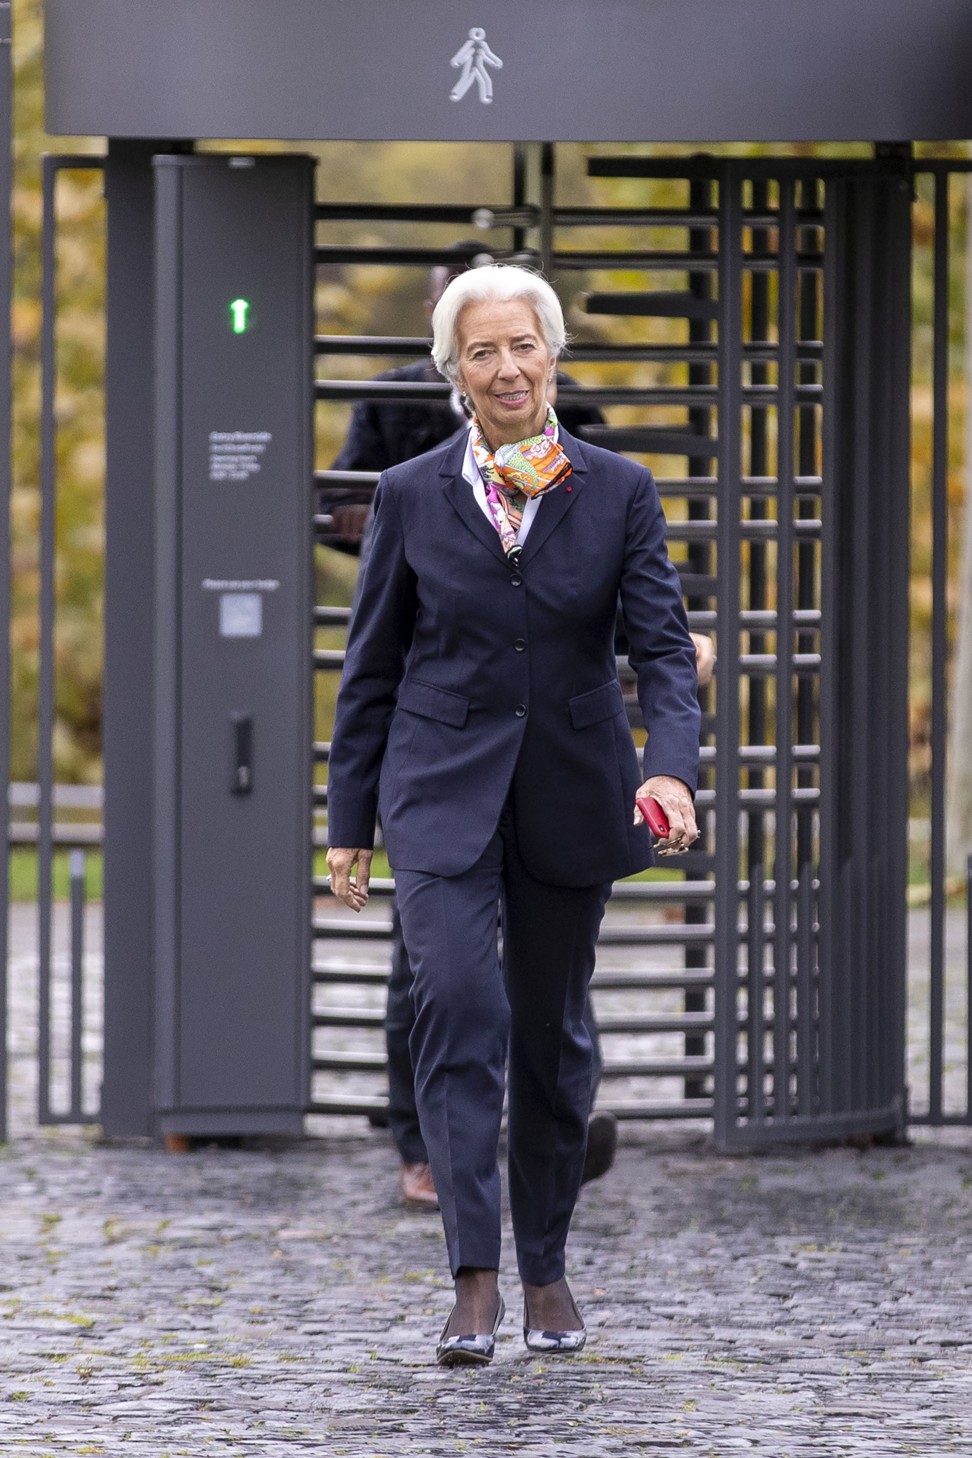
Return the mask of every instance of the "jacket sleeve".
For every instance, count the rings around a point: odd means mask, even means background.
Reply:
[[[644,758],[644,779],[657,774],[672,775],[683,781],[694,795],[697,786],[700,718],[695,647],[690,636],[677,572],[668,556],[665,540],[665,520],[653,478],[646,470],[638,483],[629,504],[624,562],[621,583],[621,603],[628,640],[629,665],[637,677],[638,694],[648,735]]]
[[[417,599],[415,577],[406,559],[403,524],[386,476],[381,477],[377,487],[371,552],[362,574],[337,701],[328,770],[328,839],[331,846],[368,848],[373,845],[377,812],[379,778],[388,730],[414,626]]]

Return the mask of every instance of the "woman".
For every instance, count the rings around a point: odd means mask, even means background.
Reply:
[[[695,659],[654,485],[647,470],[562,432],[545,397],[566,337],[562,313],[551,286],[527,269],[494,264],[453,279],[433,312],[433,360],[467,399],[474,415],[468,436],[384,473],[377,488],[374,540],[351,631],[331,746],[328,790],[331,886],[338,899],[358,911],[366,904],[375,821],[379,808],[414,980],[415,1024],[411,1041],[420,1119],[443,1220],[457,1300],[436,1347],[443,1366],[489,1362],[504,1308],[499,1292],[500,1198],[497,1153],[508,1054],[509,1195],[524,1303],[524,1336],[530,1350],[579,1351],[586,1331],[565,1279],[565,1244],[584,1162],[592,1051],[582,1016],[600,922],[613,880],[649,866],[653,850],[635,796],[655,795],[671,825],[661,849],[679,853],[697,837],[693,808],[699,729]],[[649,737],[642,784],[615,671],[614,632],[619,594]],[[497,956],[497,904],[502,912],[503,956]]]

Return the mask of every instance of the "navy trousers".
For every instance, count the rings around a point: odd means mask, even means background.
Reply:
[[[412,972],[403,938],[396,899],[392,907],[392,957],[388,982],[385,1027],[388,1075],[388,1125],[398,1153],[404,1163],[428,1163],[428,1155],[422,1138],[416,1102],[410,1040],[414,1019],[412,995]],[[596,1097],[603,1069],[600,1041],[595,1014],[589,992],[585,1001],[584,1022],[592,1042],[592,1107]]]
[[[564,1275],[566,1238],[581,1179],[592,1088],[592,1042],[584,1021],[587,990],[594,967],[597,936],[611,883],[579,888],[554,887],[531,878],[520,859],[509,811],[476,866],[456,878],[396,870],[399,911],[413,977],[414,1024],[410,1039],[418,1115],[439,1200],[453,1276],[463,1267],[499,1269],[501,1220],[498,1145],[509,1054],[508,1099],[509,1195],[520,1276],[529,1284],[546,1285]],[[498,904],[501,910],[503,952],[500,960],[496,936]]]

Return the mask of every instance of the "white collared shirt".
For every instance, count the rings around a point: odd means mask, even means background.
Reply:
[[[462,471],[463,477],[472,487],[475,499],[495,531],[495,523],[486,496],[484,483],[473,451],[472,440],[472,428],[469,429]],[[535,496],[526,500],[523,510],[521,522],[516,539],[519,544],[523,544],[542,501],[542,496]]]

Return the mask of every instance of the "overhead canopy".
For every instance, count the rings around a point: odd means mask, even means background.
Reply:
[[[177,138],[385,139],[531,141],[897,141],[972,137],[972,4],[967,0],[46,0],[47,129],[53,133]]]

